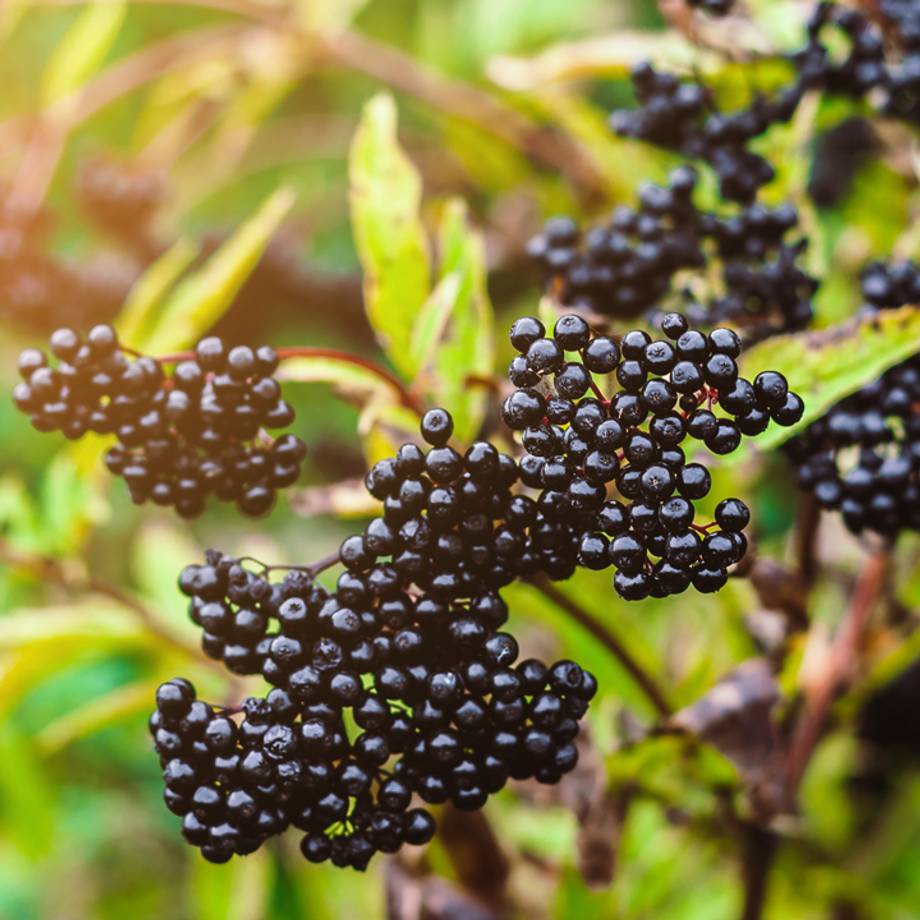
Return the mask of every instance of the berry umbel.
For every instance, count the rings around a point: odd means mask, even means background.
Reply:
[[[20,382],[13,391],[14,402],[40,432],[59,431],[73,441],[89,432],[116,436],[118,443],[105,453],[106,468],[124,479],[134,502],[172,506],[184,518],[202,514],[209,497],[234,502],[245,515],[261,515],[270,509],[277,491],[296,482],[307,447],[293,433],[271,438],[265,430],[287,428],[294,420],[294,411],[282,397],[280,385],[274,377],[279,358],[271,347],[226,346],[218,337],[203,338],[194,353],[170,363],[124,350],[110,325],[96,325],[83,337],[69,327],[56,330],[50,338],[50,356],[36,349],[24,350],[19,357]]]
[[[749,381],[739,375],[740,338],[730,329],[718,328],[707,334],[691,328],[680,314],[667,314],[661,321],[664,338],[654,339],[643,330],[633,330],[618,338],[593,334],[583,317],[570,313],[557,319],[551,337],[537,318],[520,319],[511,327],[511,344],[520,353],[512,360],[508,374],[516,389],[504,402],[501,416],[508,427],[519,434],[525,452],[519,461],[522,482],[537,493],[536,507],[547,524],[565,536],[562,547],[577,546],[578,563],[592,569],[615,568],[614,588],[628,600],[681,593],[692,584],[699,591],[714,592],[725,584],[730,566],[741,560],[748,544],[742,532],[750,516],[742,501],[731,497],[717,505],[714,522],[696,523],[694,502],[709,494],[712,479],[706,467],[684,453],[688,442],[699,441],[714,455],[730,454],[745,437],[762,433],[772,421],[786,427],[799,421],[805,408],[782,374],[767,369]]]

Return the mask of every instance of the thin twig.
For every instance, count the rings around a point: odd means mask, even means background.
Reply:
[[[741,920],[761,920],[767,900],[769,872],[774,863],[778,845],[778,837],[771,831],[743,822],[740,826],[741,841],[742,875],[744,890],[744,899],[741,916]]]
[[[805,493],[799,505],[794,534],[795,557],[797,561],[799,579],[806,592],[813,584],[818,573],[817,540],[821,516],[821,509],[812,493]]]
[[[853,590],[850,603],[827,655],[823,671],[805,690],[805,705],[791,742],[786,764],[787,802],[793,803],[800,783],[811,757],[820,739],[835,697],[848,680],[858,654],[871,615],[886,583],[891,563],[890,553],[886,550],[876,550],[866,559]]]
[[[316,576],[324,571],[337,565],[341,560],[340,552],[337,550],[311,564],[307,568],[309,572],[312,576]]]
[[[503,140],[545,166],[558,171],[567,178],[585,204],[595,203],[608,197],[609,190],[603,175],[581,146],[569,136],[553,127],[539,124],[483,89],[445,76],[423,66],[402,51],[350,30],[315,36],[316,50],[334,62],[365,74],[406,94],[417,98],[441,112],[471,123]]]
[[[68,573],[58,560],[42,556],[29,556],[19,553],[5,541],[0,540],[0,561],[11,567],[32,572],[41,580],[50,581],[70,594],[91,593],[107,597],[128,610],[142,623],[147,630],[171,646],[215,668],[217,664],[204,657],[196,646],[191,645],[162,625],[158,616],[137,597],[112,584],[93,576],[83,579],[75,578]]]
[[[656,682],[636,660],[607,625],[599,623],[593,616],[570,597],[557,589],[546,577],[541,575],[530,579],[529,583],[590,633],[616,658],[642,691],[661,717],[669,717],[673,711],[663,692]]]

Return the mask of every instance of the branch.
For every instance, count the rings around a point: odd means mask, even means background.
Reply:
[[[183,33],[150,45],[114,64],[97,77],[51,105],[37,116],[16,116],[0,124],[0,153],[7,149],[25,147],[9,204],[26,211],[39,206],[54,175],[68,134],[78,125],[115,101],[167,73],[193,64],[203,58],[225,54],[232,55],[244,37],[251,34],[252,26],[233,24]]]
[[[544,166],[563,173],[585,204],[608,198],[607,183],[593,161],[577,142],[554,127],[541,125],[482,89],[450,78],[424,67],[402,51],[352,31],[345,30],[315,37],[316,48],[334,62],[367,75],[423,102],[444,113],[471,123],[522,151]]]
[[[133,613],[146,629],[172,647],[216,669],[218,664],[201,655],[199,648],[186,642],[161,624],[158,616],[137,597],[112,584],[92,576],[85,579],[74,578],[58,560],[42,556],[29,556],[19,553],[5,541],[0,540],[0,561],[11,567],[32,572],[38,579],[51,582],[70,594],[89,592],[109,598]]]
[[[742,879],[744,887],[744,901],[740,920],[761,920],[767,899],[769,871],[774,863],[778,845],[778,838],[773,832],[743,822],[739,827],[741,836]]]
[[[559,590],[544,576],[540,575],[529,580],[530,584],[589,632],[616,658],[642,691],[661,717],[669,717],[673,711],[664,694],[656,682],[634,658],[608,626],[601,624],[586,610],[579,605],[571,598]]]
[[[821,515],[821,510],[813,493],[804,493],[799,504],[794,534],[794,543],[795,557],[798,561],[798,575],[802,585],[806,590],[812,586],[818,573],[817,546]]]
[[[862,643],[871,614],[884,588],[892,564],[888,549],[873,551],[864,564],[853,590],[850,603],[833,643],[827,654],[822,672],[805,689],[805,706],[792,739],[786,763],[787,801],[792,803],[811,757],[820,739],[835,696],[848,682]]]

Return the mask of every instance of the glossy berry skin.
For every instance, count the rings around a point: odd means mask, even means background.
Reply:
[[[382,514],[343,543],[338,557],[345,567],[334,591],[315,583],[310,569],[291,568],[281,578],[210,549],[203,564],[188,566],[178,580],[193,621],[201,627],[203,652],[238,674],[260,674],[273,687],[268,694],[243,701],[241,722],[197,700],[191,685],[178,679],[161,686],[150,726],[163,767],[167,806],[182,818],[183,837],[208,859],[219,863],[252,851],[291,824],[301,832],[304,859],[363,870],[375,854],[429,842],[436,827],[426,808],[410,808],[414,796],[428,804],[450,802],[461,811],[479,809],[512,778],[554,783],[576,766],[578,724],[598,686],[594,677],[569,660],[549,666],[531,659],[518,664],[517,640],[502,630],[509,613],[499,589],[516,578],[544,571],[557,578],[572,574],[578,550],[572,529],[528,495],[513,493],[522,472],[518,464],[486,441],[473,442],[462,455],[447,445],[453,423],[448,413],[433,408],[422,419],[420,430],[430,449],[409,443],[368,472],[367,487],[383,504]],[[531,349],[538,327],[519,324],[521,346]],[[573,322],[564,328],[579,349],[586,331]],[[217,362],[217,346],[208,344],[206,362]],[[593,494],[587,482],[572,497]]]
[[[119,442],[105,454],[108,471],[124,478],[133,501],[174,507],[182,517],[195,517],[203,511],[209,497],[235,502],[241,513],[259,517],[271,508],[278,490],[291,486],[298,478],[307,447],[290,432],[273,439],[259,435],[266,429],[287,428],[295,418],[292,408],[282,399],[280,386],[273,376],[279,360],[272,348],[227,347],[220,339],[209,337],[199,342],[194,357],[175,364],[170,372],[150,357],[133,357],[122,350],[113,327],[98,324],[83,337],[67,327],[54,331],[49,343],[55,365],[35,349],[26,349],[18,363],[22,380],[13,391],[13,401],[39,431],[59,430],[71,440],[90,432],[115,435]]]
[[[536,498],[537,517],[515,545],[524,549],[528,571],[541,571],[551,578],[567,578],[576,564],[594,570],[615,568],[613,587],[626,601],[679,593],[691,586],[708,593],[724,586],[730,567],[742,559],[747,544],[742,532],[749,522],[750,512],[738,498],[720,502],[713,525],[696,524],[694,502],[707,496],[713,483],[707,468],[698,462],[688,462],[682,446],[687,439],[697,440],[716,456],[734,452],[745,435],[758,434],[771,423],[794,424],[802,414],[801,401],[779,372],[762,371],[752,383],[738,375],[742,341],[734,330],[718,327],[706,333],[691,327],[685,316],[672,313],[661,318],[665,339],[653,339],[645,330],[628,330],[617,341],[597,334],[586,340],[587,321],[576,314],[563,314],[554,325],[564,341],[554,350],[538,320],[515,322],[511,343],[528,356],[537,344],[541,355],[578,352],[582,362],[568,361],[564,374],[534,369],[537,379],[506,397],[501,414],[508,428],[520,433],[525,453],[518,463],[522,484],[540,491]],[[575,365],[590,379],[577,393],[569,389]],[[517,377],[514,362],[509,376]]]

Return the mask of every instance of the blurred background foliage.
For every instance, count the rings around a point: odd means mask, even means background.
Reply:
[[[608,110],[631,103],[628,69],[642,57],[704,73],[727,103],[787,79],[786,66],[767,59],[740,65],[718,48],[790,49],[801,40],[806,3],[754,0],[727,31],[693,36],[670,2],[594,0],[8,0],[0,6],[0,185],[7,217],[0,218],[0,385],[12,387],[17,349],[41,342],[53,326],[113,319],[132,347],[170,352],[214,328],[233,340],[319,346],[375,358],[412,385],[415,399],[448,405],[467,439],[483,426],[496,438],[494,391],[509,354],[503,333],[513,316],[538,309],[540,286],[525,257],[526,241],[553,212],[596,219],[672,166],[675,158],[607,131]],[[188,675],[209,699],[237,699],[247,690],[203,658],[176,585],[178,571],[210,546],[282,563],[319,558],[370,511],[358,483],[367,465],[413,432],[414,418],[394,386],[331,357],[287,362],[284,372],[310,454],[305,482],[264,521],[254,524],[217,508],[191,525],[150,507],[137,510],[100,469],[101,440],[69,445],[36,435],[5,399],[0,408],[0,918],[367,918],[405,916],[413,897],[434,917],[727,918],[739,916],[755,871],[775,841],[752,822],[750,796],[775,750],[751,750],[744,727],[762,743],[794,709],[848,600],[862,548],[832,520],[821,521],[820,563],[806,611],[812,626],[782,642],[778,688],[759,671],[741,671],[737,724],[715,738],[692,705],[738,664],[771,649],[776,587],[805,565],[800,534],[815,512],[799,501],[782,457],[752,450],[715,469],[716,493],[742,495],[754,508],[760,577],[732,581],[721,594],[627,604],[614,597],[607,575],[580,571],[554,602],[523,584],[508,590],[513,625],[526,653],[572,656],[599,675],[601,686],[579,772],[556,790],[513,785],[475,816],[441,813],[442,832],[425,853],[372,864],[366,875],[303,863],[292,839],[225,866],[206,865],[179,837],[176,819],[166,811],[145,725],[155,685],[174,674]],[[886,597],[890,615],[873,629],[857,687],[835,704],[832,725],[803,779],[800,809],[772,829],[781,836],[764,916],[772,918],[913,918],[920,915],[920,782],[909,753],[869,750],[851,731],[866,697],[896,676],[909,682],[917,649],[918,541],[904,539]],[[817,326],[832,326],[855,312],[858,268],[871,256],[917,254],[916,147],[887,125],[887,153],[864,162],[848,195],[833,207],[816,207],[807,193],[816,136],[859,109],[830,100],[813,106],[762,141],[780,171],[769,195],[795,201],[809,223],[811,269],[826,279],[816,304]],[[823,405],[878,373],[867,352],[887,366],[916,347],[915,317],[854,349],[812,353],[808,343],[764,345]],[[614,630],[633,658],[661,683],[685,733],[647,736],[657,714],[609,647],[565,609],[567,596]]]

